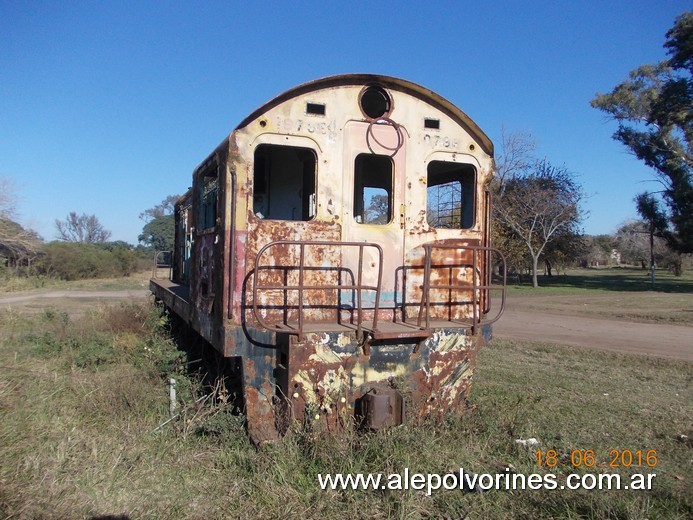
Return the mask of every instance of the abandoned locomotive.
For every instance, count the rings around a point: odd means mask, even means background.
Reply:
[[[490,199],[487,187],[493,172],[493,144],[466,114],[442,97],[410,81],[378,75],[352,74],[322,78],[290,89],[251,113],[194,171],[191,189],[176,203],[176,233],[170,277],[151,279],[150,287],[156,298],[226,358],[235,358],[241,368],[248,432],[257,443],[283,435],[292,420],[311,421],[315,427],[336,428],[357,418],[367,428],[376,429],[401,423],[407,417],[439,416],[462,405],[469,391],[478,349],[490,339],[490,324],[501,315],[506,294],[503,256],[490,246]],[[502,274],[498,284],[492,285],[492,265]]]

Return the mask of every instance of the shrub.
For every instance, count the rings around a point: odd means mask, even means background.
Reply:
[[[65,242],[51,242],[44,246],[40,259],[36,262],[35,267],[37,274],[50,276],[69,281],[81,279],[126,276],[134,270],[137,262],[135,255],[131,250],[119,245],[110,249],[106,247],[92,244]]]
[[[137,255],[128,244],[122,241],[117,241],[115,242],[107,242],[102,244],[98,244],[98,247],[110,253],[120,266],[121,275],[127,276],[133,273],[137,269],[139,262],[138,256]]]

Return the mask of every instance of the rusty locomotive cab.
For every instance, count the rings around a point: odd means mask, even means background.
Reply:
[[[503,256],[490,246],[490,202],[487,187],[493,172],[493,144],[471,119],[453,104],[417,84],[390,77],[358,74],[324,78],[292,88],[250,114],[193,173],[192,188],[177,202],[175,244],[169,278],[153,277],[150,290],[166,307],[226,358],[234,358],[242,369],[243,395],[249,433],[255,442],[279,438],[294,420],[332,429],[357,421],[366,428],[378,429],[463,408],[469,390],[479,348],[490,339],[491,326],[503,311],[505,278],[492,285],[493,265],[505,271]]]

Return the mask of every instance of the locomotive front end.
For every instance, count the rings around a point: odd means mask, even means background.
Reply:
[[[206,228],[191,230],[189,252],[180,247],[178,272],[188,272],[188,323],[225,356],[235,358],[242,370],[248,431],[256,442],[277,438],[295,424],[311,423],[312,428],[338,429],[356,423],[364,428],[378,429],[425,417],[439,417],[463,408],[470,386],[478,349],[491,338],[491,324],[503,312],[505,282],[503,257],[490,245],[490,200],[487,187],[493,173],[493,144],[468,116],[444,98],[412,82],[383,76],[355,74],[325,78],[293,88],[251,113],[195,173],[187,207]],[[502,273],[494,284],[493,272]]]

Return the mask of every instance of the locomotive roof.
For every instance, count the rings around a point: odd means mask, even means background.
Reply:
[[[468,115],[451,102],[429,89],[407,80],[383,75],[356,73],[330,76],[303,83],[286,91],[272,99],[251,113],[235,129],[241,129],[268,110],[292,98],[314,91],[342,86],[362,86],[374,84],[393,90],[400,91],[422,100],[434,106],[452,118],[478,140],[486,153],[493,156],[493,144],[488,137]]]

